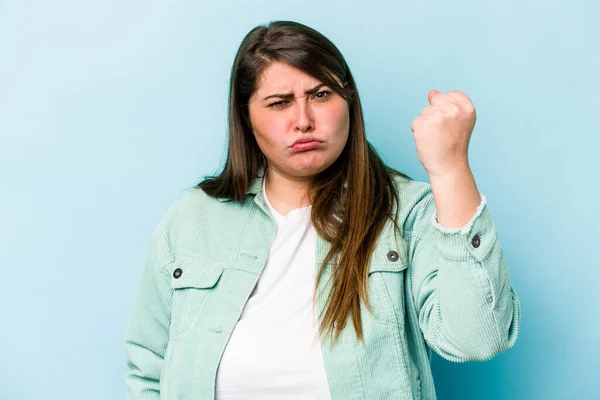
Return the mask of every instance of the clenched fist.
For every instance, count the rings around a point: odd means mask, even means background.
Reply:
[[[430,105],[425,107],[417,118],[413,120],[411,126],[414,136],[418,158],[430,176],[438,176],[451,171],[455,168],[462,168],[468,165],[468,148],[471,136],[476,120],[476,112],[473,104],[467,95],[458,91],[452,91],[446,94],[433,90],[427,95]]]

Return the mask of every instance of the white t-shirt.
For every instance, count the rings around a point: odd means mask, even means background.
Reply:
[[[315,264],[315,252],[316,232],[310,220],[311,206],[293,209],[285,216],[278,213],[268,201],[263,179],[263,194],[276,224],[276,237],[270,250],[265,268],[230,337],[218,368],[216,384],[216,399],[221,400],[288,400],[292,399],[313,400],[331,399],[318,335],[317,320],[313,307],[313,289],[316,275]]]

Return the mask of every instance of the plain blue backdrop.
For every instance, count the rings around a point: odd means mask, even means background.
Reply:
[[[123,337],[149,236],[167,207],[187,188],[218,169],[225,157],[228,78],[233,57],[244,35],[255,25],[286,18],[308,24],[328,36],[343,52],[356,78],[365,111],[369,138],[388,163],[420,181],[428,178],[416,155],[410,123],[427,104],[428,90],[461,90],[472,98],[479,115],[470,146],[470,160],[480,191],[487,196],[522,307],[521,333],[514,348],[485,363],[454,364],[435,356],[433,366],[439,399],[600,399],[600,318],[599,205],[600,36],[598,3],[590,1],[443,1],[228,1],[50,1],[0,0],[0,400],[58,399],[63,400],[100,400],[124,398],[124,364]]]

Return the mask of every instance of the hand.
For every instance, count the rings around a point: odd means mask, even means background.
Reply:
[[[446,94],[433,90],[427,95],[430,105],[425,107],[419,116],[414,119],[411,125],[415,140],[418,157],[430,177],[443,175],[456,169],[468,167],[468,148],[471,136],[476,120],[476,112],[473,104],[466,94],[456,91],[452,91]]]

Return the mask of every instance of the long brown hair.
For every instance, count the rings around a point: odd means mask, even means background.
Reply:
[[[335,45],[323,35],[310,27],[291,21],[276,21],[253,28],[244,38],[238,50],[231,70],[229,100],[229,140],[227,158],[222,172],[201,182],[197,186],[213,197],[243,200],[251,182],[262,167],[267,168],[266,159],[259,147],[252,132],[249,115],[248,102],[256,89],[259,76],[271,62],[280,61],[299,69],[321,81],[341,95],[349,104],[350,127],[347,143],[337,160],[328,168],[316,176],[307,194],[312,206],[312,222],[318,234],[330,243],[331,247],[319,269],[315,286],[315,294],[325,265],[335,257],[331,276],[332,282],[319,329],[322,335],[334,333],[334,343],[344,326],[347,318],[351,314],[358,340],[363,340],[360,304],[361,299],[370,308],[366,293],[369,260],[388,217],[396,224],[399,200],[392,175],[408,176],[387,166],[366,138],[362,108],[354,79],[344,58]],[[348,83],[343,87],[335,78]],[[395,207],[397,215],[392,215]]]

